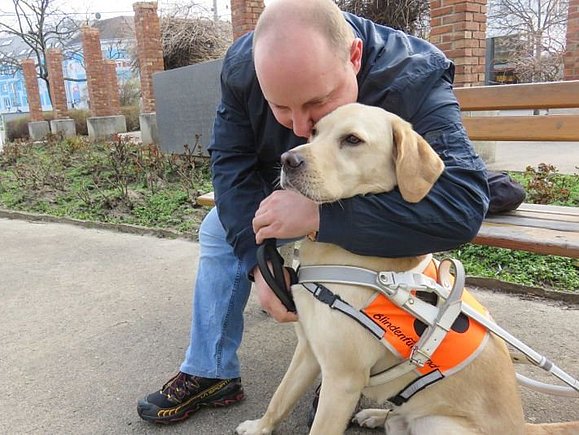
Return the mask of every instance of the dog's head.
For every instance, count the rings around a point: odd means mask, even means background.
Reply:
[[[444,169],[444,164],[426,141],[412,129],[411,125],[399,117],[380,108],[353,103],[341,107],[320,119],[313,130],[308,143],[297,147],[281,155],[282,166],[281,181],[282,188],[294,190],[319,203],[331,202],[361,194],[388,192],[397,185],[404,199],[410,202],[418,202],[427,194]]]

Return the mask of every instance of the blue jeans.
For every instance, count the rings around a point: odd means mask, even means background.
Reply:
[[[241,342],[244,327],[243,312],[250,293],[251,283],[242,269],[241,263],[234,254],[232,248],[225,239],[225,231],[218,217],[217,211],[214,207],[202,222],[199,235],[200,255],[193,301],[193,309],[190,342],[180,370],[189,374],[209,378],[234,378],[240,376],[240,366],[237,354],[237,350]]]

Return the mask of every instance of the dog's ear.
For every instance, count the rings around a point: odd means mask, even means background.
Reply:
[[[395,120],[392,124],[394,146],[393,150],[396,167],[397,182],[402,196],[408,202],[418,202],[426,196],[444,169],[444,164],[440,158],[427,142],[417,133],[413,130],[410,124],[402,120]]]

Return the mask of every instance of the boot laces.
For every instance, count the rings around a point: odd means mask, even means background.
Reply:
[[[179,402],[181,402],[185,397],[190,395],[192,391],[199,388],[199,383],[197,377],[180,372],[164,385],[160,393],[164,395],[170,400],[173,399]]]

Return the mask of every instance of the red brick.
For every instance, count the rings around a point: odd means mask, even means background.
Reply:
[[[116,69],[116,62],[112,60],[104,60],[104,73],[107,77],[108,90],[110,110],[110,115],[121,115],[120,95],[119,90],[117,74]]]
[[[431,9],[430,13],[431,17],[440,17],[448,15],[452,13],[453,12],[453,8],[454,7],[451,6],[447,7],[443,7],[435,9]]]
[[[263,0],[231,0],[231,8],[233,36],[235,40],[244,34],[254,29],[259,16],[264,8],[264,4]]]
[[[98,29],[83,25],[82,30],[83,50],[85,61],[85,67],[87,78],[87,82],[89,97],[89,108],[92,116],[107,116],[111,115],[111,109],[108,101],[109,97],[109,87],[107,81],[108,77],[106,73],[103,61],[100,40],[100,34]]]

